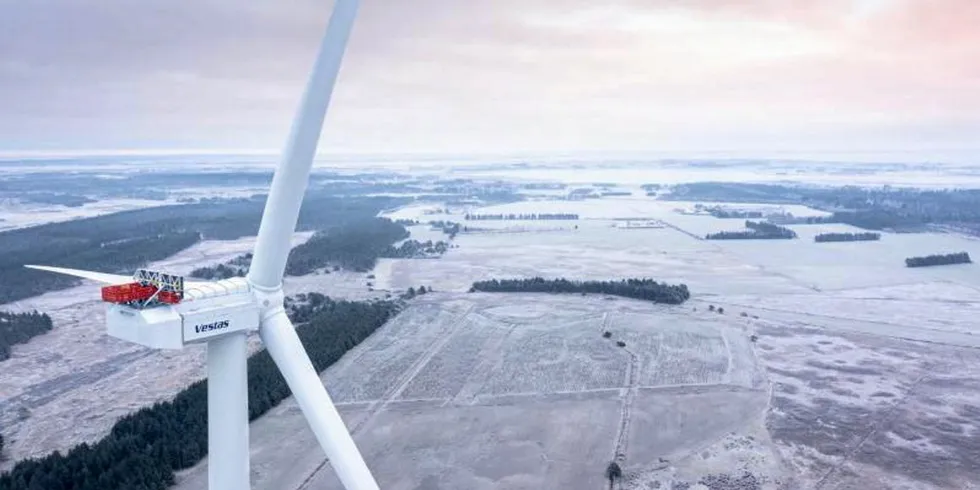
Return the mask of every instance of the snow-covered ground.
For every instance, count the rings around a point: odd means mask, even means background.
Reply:
[[[704,233],[741,227],[743,221],[677,213],[688,205],[634,196],[583,201],[534,201],[432,214],[433,206],[408,206],[392,212],[392,218],[454,221],[473,229],[459,234],[447,254],[434,260],[381,260],[372,274],[316,274],[287,280],[287,292],[316,291],[360,299],[420,285],[436,289],[328,370],[323,377],[386,488],[492,488],[497,487],[600,488],[604,466],[625,443],[628,488],[648,488],[678,482],[694,483],[718,473],[748,471],[763,481],[760,488],[976,488],[980,471],[970,460],[978,449],[969,441],[980,429],[978,373],[980,337],[972,331],[980,300],[980,277],[974,264],[912,269],[903,264],[907,256],[966,250],[980,258],[980,242],[949,234],[884,234],[879,242],[813,243],[816,232],[853,229],[843,225],[793,225],[800,240],[702,241]],[[99,436],[117,416],[141,404],[164,398],[203,373],[200,349],[178,354],[145,353],[104,336],[97,303],[86,300],[94,289],[78,288],[21,302],[19,308],[38,306],[56,316],[56,330],[14,349],[14,359],[2,363],[0,416],[15,459]],[[292,400],[253,424],[253,488],[331,488],[335,483]],[[601,298],[465,294],[474,280],[515,276],[611,279],[642,276],[689,285],[693,301],[677,309]],[[252,248],[245,239],[189,249],[162,264],[177,272],[225,260]],[[463,213],[579,213],[577,221],[464,221]],[[664,224],[662,228],[616,229],[616,218],[646,218]],[[606,328],[628,343],[626,349],[606,348],[597,337]],[[204,488],[204,465],[183,476],[183,488]],[[636,414],[622,438],[622,413]],[[725,314],[708,312],[710,306],[723,306]],[[368,280],[380,291],[367,291]]]
[[[835,185],[907,185],[923,187],[980,187],[980,174],[975,170],[980,154],[976,148],[947,151],[924,151],[836,153],[772,152],[767,154],[730,152],[695,155],[675,152],[612,152],[576,155],[544,154],[502,155],[334,155],[318,158],[313,169],[349,174],[361,172],[409,172],[413,175],[556,182],[575,184],[610,183],[629,185],[648,183],[666,184],[701,181],[756,182],[802,182]],[[41,172],[79,172],[116,173],[139,171],[223,171],[227,170],[268,171],[275,167],[278,157],[274,154],[259,155],[152,155],[67,157],[55,160],[41,158],[9,159],[0,154],[0,173]]]
[[[605,465],[621,451],[635,468],[657,468],[662,457],[682,456],[684,447],[699,447],[743,427],[746,419],[762,420],[768,392],[743,325],[731,325],[716,315],[634,301],[591,296],[515,295],[435,293],[422,297],[321,376],[341,410],[383,488],[508,488],[587,489],[603,488]],[[341,488],[291,400],[251,426],[254,489]],[[181,474],[179,489],[203,489],[207,486],[206,463]],[[613,339],[602,338],[604,329],[613,332]],[[290,434],[290,444],[282,445],[283,434]],[[617,347],[616,340],[626,340],[627,348]],[[629,348],[638,353],[634,364]]]
[[[67,221],[74,219],[91,217],[129,210],[175,203],[177,201],[166,201],[139,199],[106,199],[76,207],[68,207],[60,205],[45,205],[33,203],[7,203],[0,206],[0,231],[10,230],[48,223]]]
[[[379,266],[381,283],[393,288],[429,283],[439,289],[466,290],[473,280],[514,275],[561,276],[580,279],[631,276],[644,276],[685,283],[701,294],[772,293],[779,294],[925,283],[943,283],[980,288],[980,277],[970,265],[911,269],[903,266],[906,257],[962,251],[980,258],[980,241],[952,234],[931,233],[911,234],[884,233],[880,242],[815,243],[812,236],[829,231],[859,231],[853,227],[838,224],[790,225],[801,237],[796,240],[697,240],[708,232],[743,229],[744,220],[677,213],[682,204],[645,198],[613,198],[600,200],[523,202],[459,211],[452,214],[425,215],[423,207],[399,209],[397,217],[424,220],[451,220],[478,231],[464,231],[454,240],[458,247],[433,264],[386,260]],[[582,219],[574,221],[465,221],[463,214],[468,213],[578,213]],[[667,224],[666,228],[616,229],[614,218],[651,218]],[[793,214],[805,215],[806,209],[792,209]]]
[[[825,231],[855,231],[847,225],[793,225],[801,239],[761,241],[703,241],[696,237],[725,227],[740,228],[742,221],[676,213],[679,204],[618,198],[581,202],[525,202],[442,215],[423,215],[424,208],[399,209],[400,218],[449,219],[485,231],[461,233],[454,242],[459,246],[435,262],[383,261],[377,268],[379,283],[391,288],[422,284],[444,291],[464,292],[472,281],[494,277],[533,276],[597,279],[644,276],[689,284],[695,297],[689,305],[704,315],[709,306],[724,306],[718,321],[759,335],[757,347],[771,387],[769,406],[757,418],[748,413],[735,431],[702,441],[688,434],[665,445],[658,436],[688,422],[668,416],[637,437],[631,453],[642,461],[627,461],[628,488],[655,488],[673,481],[695,482],[719,473],[751,474],[762,488],[975,488],[980,472],[969,462],[977,449],[970,436],[980,432],[980,391],[973,373],[980,364],[980,341],[973,318],[980,303],[980,276],[972,265],[909,269],[903,265],[907,256],[966,250],[979,257],[978,241],[951,234],[885,234],[880,242],[815,243],[812,236]],[[568,363],[591,349],[575,344],[577,326],[604,309],[593,305],[585,312],[544,301],[526,305],[516,294],[482,310],[482,318],[537,327],[557,322],[568,328],[546,337],[543,346],[556,342],[578,354],[541,353],[536,359],[557,359]],[[523,383],[539,384],[553,390],[589,388],[575,382],[577,372],[568,366],[558,385],[524,367],[521,350],[493,355],[507,381],[500,390],[524,391]],[[712,383],[718,371],[703,367],[691,352],[657,349],[646,337],[623,336],[638,353],[672,352],[678,365],[694,362],[676,373],[653,369],[657,376]],[[582,214],[582,220],[562,222],[463,221],[462,212],[565,212]],[[457,363],[477,356],[471,342],[449,342],[445,359],[431,360],[447,372],[470,369]],[[613,229],[615,217],[649,217],[670,225],[660,229]],[[384,474],[401,460],[369,449],[376,443],[366,434],[361,440]],[[512,445],[478,453],[503,467],[518,466],[511,460]],[[646,314],[631,320],[666,341],[669,337],[657,317]],[[669,317],[688,336],[703,330],[695,318]],[[422,435],[400,434],[401,445],[428,444]],[[716,356],[721,347],[700,343],[699,355]],[[342,393],[348,382],[328,378],[328,387]],[[606,379],[597,360],[587,379]],[[445,472],[433,467],[425,474],[440,481]],[[369,379],[389,377],[387,364]],[[659,398],[645,398],[641,391],[636,402],[654,404]],[[666,459],[647,467],[643,457]],[[406,468],[405,483],[419,477]],[[429,379],[408,386],[439,384]],[[472,318],[457,324],[471,330]],[[471,426],[461,430],[469,434],[482,430]],[[361,419],[352,406],[350,420]],[[535,350],[537,339],[523,342]],[[439,397],[453,390],[435,389]],[[470,414],[480,420],[493,415]],[[556,452],[542,457],[560,459]],[[305,431],[298,420],[296,433]],[[778,486],[774,475],[785,477]],[[331,480],[317,475],[314,482]]]
[[[812,171],[804,169],[774,171],[766,168],[752,167],[709,168],[663,167],[655,163],[648,165],[625,165],[616,167],[598,168],[593,166],[576,168],[565,166],[526,168],[506,167],[473,171],[467,174],[473,177],[512,180],[552,182],[556,181],[583,184],[602,182],[626,185],[634,185],[646,183],[659,184],[672,184],[709,181],[759,183],[788,183],[799,182],[832,186],[854,185],[871,186],[889,185],[928,188],[980,188],[980,174],[976,173],[975,166],[965,168],[962,173],[957,174],[944,169],[932,170],[906,170],[852,173],[846,164],[826,172]]]
[[[4,231],[49,223],[59,222],[82,218],[87,218],[129,210],[177,204],[187,199],[218,198],[242,198],[268,192],[268,188],[248,187],[194,187],[176,190],[170,193],[168,199],[158,200],[127,198],[115,198],[101,199],[76,207],[58,205],[16,202],[8,200],[0,202],[0,231]]]

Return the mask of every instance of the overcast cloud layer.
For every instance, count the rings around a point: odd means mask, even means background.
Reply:
[[[842,150],[967,149],[980,147],[980,0],[611,0],[364,0],[325,133],[324,143],[340,151],[465,152],[545,150]],[[0,0],[0,150],[143,149],[278,149],[282,144],[331,5],[327,0]]]

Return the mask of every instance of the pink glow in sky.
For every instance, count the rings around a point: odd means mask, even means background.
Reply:
[[[323,142],[342,151],[432,151],[613,150],[690,151],[736,149],[758,151],[939,150],[980,148],[980,1],[970,0],[565,0],[365,0]],[[141,148],[279,148],[285,134],[329,5],[320,1],[173,0],[81,2],[59,0],[46,2],[4,2],[0,10],[0,149]]]

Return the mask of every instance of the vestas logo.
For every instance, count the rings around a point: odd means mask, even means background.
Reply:
[[[227,320],[220,321],[206,324],[195,325],[195,333],[202,333],[214,331],[224,329],[230,327],[230,322]]]

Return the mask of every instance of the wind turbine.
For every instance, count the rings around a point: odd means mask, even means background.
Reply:
[[[28,267],[114,284],[103,289],[103,298],[110,303],[106,314],[108,334],[154,348],[180,348],[193,343],[207,343],[208,399],[209,489],[213,490],[241,490],[250,488],[246,332],[257,330],[269,354],[276,363],[336,473],[346,490],[375,490],[379,488],[313,366],[284,309],[282,280],[293,234],[327,110],[360,0],[336,0],[335,4],[283,156],[272,181],[247,277],[213,282],[186,282],[182,277],[142,270],[133,277],[45,266]]]

